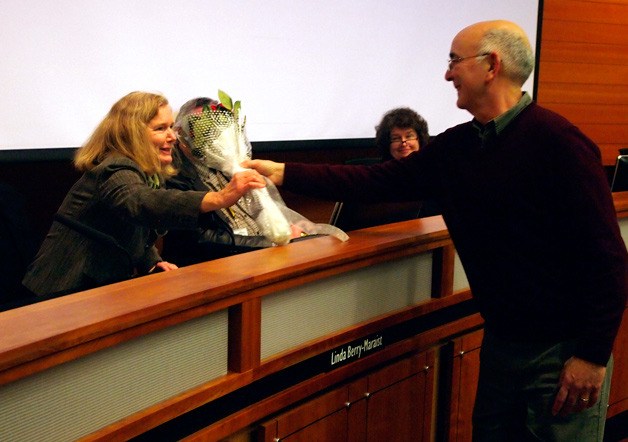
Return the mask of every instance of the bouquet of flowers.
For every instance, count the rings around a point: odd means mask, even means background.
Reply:
[[[239,164],[243,161],[251,158],[252,147],[245,133],[246,117],[241,116],[241,101],[234,102],[224,91],[218,90],[219,102],[204,105],[200,111],[188,116],[188,122],[184,135],[193,155],[209,168],[218,170],[229,176],[244,170]],[[349,238],[342,230],[327,224],[314,224],[296,212],[286,207],[275,186],[268,179],[266,188],[250,190],[245,197],[249,209],[263,235],[275,244],[280,245],[288,243],[296,230],[305,234],[330,234],[344,241]]]

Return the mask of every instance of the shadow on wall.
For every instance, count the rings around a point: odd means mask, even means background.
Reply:
[[[0,183],[0,310],[17,307],[31,302],[33,297],[22,288],[21,281],[26,270],[34,256],[39,246],[39,240],[31,226],[30,217],[26,215],[25,204],[25,198],[19,191],[8,185]]]

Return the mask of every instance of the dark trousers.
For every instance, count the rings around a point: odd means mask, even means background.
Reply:
[[[612,372],[612,357],[609,363],[599,402],[592,407],[581,412],[563,417],[552,415],[551,409],[558,390],[558,381],[565,361],[571,357],[575,346],[573,342],[553,343],[514,343],[500,339],[485,331],[481,352],[480,373],[473,417],[473,440],[477,442],[490,441],[567,441],[571,442],[602,441],[610,388],[610,380]]]

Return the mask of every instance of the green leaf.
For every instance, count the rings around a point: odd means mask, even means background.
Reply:
[[[234,117],[236,121],[238,120],[241,107],[241,103],[240,100],[239,100],[234,103],[233,110]]]
[[[231,97],[225,92],[221,90],[218,90],[218,96],[221,103],[224,107],[230,110],[234,109],[233,108],[233,103]]]

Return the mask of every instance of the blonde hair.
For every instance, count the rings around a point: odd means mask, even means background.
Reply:
[[[74,159],[74,165],[80,171],[90,170],[109,156],[116,154],[124,156],[136,162],[142,171],[149,175],[160,174],[170,175],[172,171],[170,167],[162,168],[157,151],[149,140],[146,129],[148,124],[157,114],[162,106],[168,105],[167,99],[161,95],[157,94],[136,91],[129,94],[117,101],[86,142],[76,153]]]

